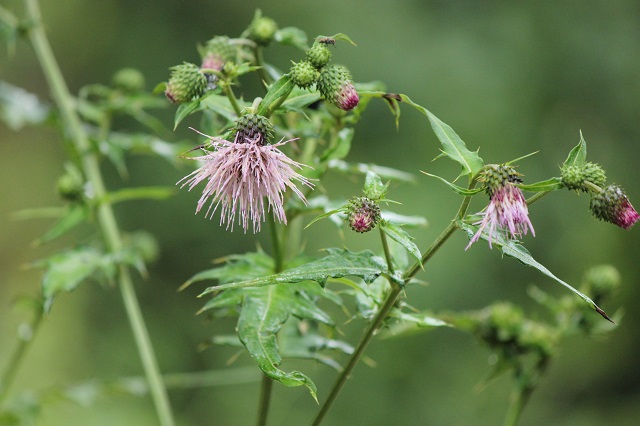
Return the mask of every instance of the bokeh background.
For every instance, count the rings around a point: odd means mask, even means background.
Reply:
[[[486,162],[503,162],[536,151],[541,153],[520,163],[528,183],[559,175],[559,166],[584,132],[590,159],[606,167],[609,181],[623,185],[632,201],[640,208],[638,153],[640,145],[640,4],[636,0],[507,2],[503,1],[259,1],[70,1],[41,3],[51,43],[73,92],[90,83],[109,83],[114,72],[123,67],[138,67],[146,76],[148,89],[168,78],[168,68],[183,61],[198,61],[196,46],[215,35],[239,36],[259,7],[282,26],[299,26],[311,37],[346,32],[358,45],[355,49],[342,42],[334,51],[334,61],[347,65],[358,82],[382,80],[392,92],[405,93],[453,127],[471,149],[479,148]],[[638,229],[625,231],[590,217],[587,197],[558,191],[531,208],[537,238],[526,237],[526,245],[538,260],[567,282],[578,284],[585,268],[605,262],[618,267],[624,283],[619,295],[602,307],[609,312],[626,311],[619,327],[604,339],[573,338],[565,342],[523,416],[522,425],[545,424],[570,425],[635,424],[640,417],[639,327],[640,274]],[[512,382],[505,376],[479,393],[474,387],[487,375],[489,352],[470,336],[451,329],[439,329],[416,337],[373,341],[367,354],[378,366],[359,366],[327,419],[327,425],[493,425],[502,422]],[[201,306],[198,287],[179,293],[175,290],[187,278],[221,255],[252,250],[263,237],[224,232],[215,222],[193,214],[197,194],[184,191],[166,202],[142,201],[118,206],[117,214],[124,230],[144,229],[159,238],[161,259],[150,268],[150,279],[137,281],[137,291],[164,372],[185,372],[224,368],[236,350],[216,347],[199,352],[198,345],[214,333],[231,331],[233,321],[210,322],[194,314]],[[15,221],[11,214],[18,210],[60,204],[54,189],[65,155],[58,132],[48,128],[25,128],[17,133],[0,124],[0,366],[6,362],[15,344],[16,329],[26,315],[12,306],[17,296],[37,294],[42,273],[22,266],[76,241],[69,237],[53,245],[34,248],[31,243],[51,226],[50,221]],[[58,298],[19,372],[15,390],[39,389],[97,378],[141,375],[141,369],[117,289],[88,285]],[[535,315],[536,307],[525,293],[533,283],[559,297],[567,293],[552,281],[480,244],[465,252],[466,238],[459,234],[437,254],[421,276],[429,285],[408,290],[409,303],[423,310],[478,309],[499,299],[519,303]],[[440,151],[425,117],[405,107],[398,130],[383,103],[373,103],[357,129],[350,161],[373,162],[417,173],[421,169],[453,179],[459,169],[446,159],[431,162]],[[259,389],[257,374],[249,373],[247,383],[169,392],[180,425],[238,425],[254,423]],[[90,407],[54,400],[44,406],[38,425],[152,425],[156,423],[150,399],[115,395],[100,398]],[[427,216],[430,226],[416,231],[417,243],[424,248],[449,222],[460,200],[437,181],[419,175],[416,184],[393,184],[390,197],[401,202],[400,213]],[[14,56],[1,49],[0,78],[51,99],[30,45],[19,41]],[[133,156],[128,162],[130,177],[124,183],[108,163],[104,168],[110,187],[173,184],[190,169],[178,169],[161,160]],[[317,407],[305,389],[275,386],[270,425],[308,424]],[[315,225],[305,235],[309,252],[343,244],[329,222]],[[336,374],[325,366],[288,362],[284,368],[302,368],[318,384],[320,400],[324,399]],[[302,54],[293,48],[275,47],[267,52],[267,61],[285,69]],[[358,192],[362,181],[344,182],[343,176],[330,176],[327,185],[335,196],[347,197]],[[363,324],[356,322],[341,326],[346,338],[355,343]],[[353,248],[377,247],[375,239],[348,237],[347,243]],[[185,130],[189,122],[176,132],[175,139],[197,139]],[[170,126],[172,106],[156,114]],[[252,365],[244,353],[232,366]],[[16,0],[1,2],[8,7],[20,6]],[[251,97],[251,85],[239,89]]]

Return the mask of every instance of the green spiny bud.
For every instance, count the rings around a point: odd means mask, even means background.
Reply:
[[[145,81],[144,75],[139,71],[135,69],[131,68],[125,68],[116,72],[112,78],[113,86],[124,91],[124,92],[133,93],[139,92],[144,89]]]
[[[381,211],[379,206],[375,201],[365,197],[352,197],[349,201],[346,207],[347,221],[351,229],[359,233],[367,232],[375,228],[375,226],[381,221]]]
[[[170,101],[174,103],[182,103],[190,101],[195,98],[201,96],[206,91],[208,82],[204,74],[201,72],[199,67],[193,64],[184,62],[186,63],[169,68],[172,72],[169,80],[166,86],[165,94]]]
[[[306,61],[301,61],[293,65],[290,71],[290,75],[293,82],[299,87],[304,89],[309,87],[318,81],[319,73],[310,62]]]
[[[480,180],[485,183],[487,193],[492,196],[495,191],[505,187],[509,183],[518,183],[523,181],[520,178],[521,174],[516,171],[515,168],[509,165],[505,165],[489,164],[484,167]]]
[[[587,181],[597,186],[603,186],[606,181],[606,175],[603,169],[597,164],[588,162],[581,166],[573,165],[563,166],[561,174],[563,184],[569,189],[578,191],[588,192],[593,191],[584,183]]]
[[[263,116],[255,114],[247,114],[238,118],[234,127],[236,132],[235,143],[243,143],[247,140],[250,140],[261,145],[268,144],[271,139],[275,134],[273,126],[269,119]]]
[[[326,65],[329,61],[331,57],[331,52],[324,43],[315,42],[311,48],[306,51],[306,58],[316,69],[320,69]]]
[[[247,38],[254,41],[259,45],[266,46],[271,42],[278,28],[276,22],[272,19],[267,17],[263,17],[261,11],[257,10],[251,23],[248,28],[248,34]]]
[[[224,36],[216,36],[208,41],[203,48],[200,49],[200,53],[202,57],[202,68],[207,68],[221,70],[226,62],[237,62],[238,51],[237,46],[232,43],[228,37]]]
[[[338,107],[343,110],[348,111],[356,107],[359,102],[359,98],[352,81],[350,73],[346,68],[337,66],[322,69],[318,83],[318,88],[322,96]]]

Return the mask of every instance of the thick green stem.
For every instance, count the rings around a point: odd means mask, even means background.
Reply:
[[[264,61],[263,50],[261,46],[256,46],[254,50],[255,55],[256,65],[258,67],[258,73],[263,83],[268,86],[272,81],[272,80],[266,71],[264,67]]]
[[[40,306],[35,309],[35,317],[30,325],[29,335],[25,336],[23,335],[19,336],[19,341],[6,366],[0,379],[0,407],[9,395],[9,391],[14,381],[23,359],[29,347],[34,340],[43,318],[43,308]]]
[[[106,190],[101,173],[97,156],[92,152],[90,143],[71,101],[72,97],[56,61],[43,28],[39,7],[37,0],[25,0],[29,16],[34,25],[29,31],[29,36],[64,122],[68,133],[81,157],[83,170],[97,200],[105,200]],[[160,424],[164,426],[175,425],[165,386],[162,380],[156,359],[133,286],[130,271],[122,265],[119,269],[118,281],[126,311],[151,392]],[[98,221],[108,250],[112,252],[121,251],[123,244],[119,228],[111,205],[107,202],[100,202],[97,208]]]
[[[227,82],[223,85],[223,89],[225,94],[229,100],[237,116],[240,117],[242,114],[242,110],[233,91],[231,87],[231,83]]]

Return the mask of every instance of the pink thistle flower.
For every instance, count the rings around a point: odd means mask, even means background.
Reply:
[[[270,145],[263,144],[263,134],[256,134],[255,138],[249,138],[238,132],[233,143],[220,138],[210,138],[214,149],[203,156],[191,158],[205,161],[204,165],[178,182],[183,187],[188,185],[190,191],[202,181],[208,180],[196,209],[197,214],[210,199],[211,201],[205,216],[211,218],[219,206],[221,210],[221,225],[226,223],[226,228],[233,230],[236,215],[246,234],[250,222],[255,233],[260,231],[261,223],[265,221],[267,212],[272,211],[275,219],[282,223],[287,223],[284,207],[284,193],[288,187],[306,204],[307,200],[293,182],[297,181],[311,188],[313,184],[309,179],[297,173],[294,169],[301,169],[304,165],[292,160],[277,148],[295,139],[289,140]]]
[[[527,234],[530,229],[533,236],[535,236],[535,231],[529,218],[527,205],[522,190],[512,183],[519,181],[518,175],[511,166],[497,166],[493,165],[486,170],[484,178],[489,184],[490,202],[485,211],[481,213],[483,219],[473,224],[481,226],[471,239],[465,250],[478,240],[483,232],[487,231],[490,249],[492,245],[492,240],[496,232],[503,232],[507,239],[514,239]]]

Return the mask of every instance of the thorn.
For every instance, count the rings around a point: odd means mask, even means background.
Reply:
[[[605,311],[598,307],[599,306],[594,305],[595,310],[602,316],[609,321],[614,324],[617,325],[617,323],[608,316]]]

